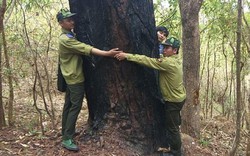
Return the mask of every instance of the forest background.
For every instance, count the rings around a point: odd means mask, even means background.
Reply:
[[[65,0],[58,1],[54,0],[13,0],[7,2],[7,7],[3,18],[4,28],[2,32],[0,45],[1,53],[1,88],[2,96],[0,102],[4,112],[0,114],[4,120],[1,126],[0,151],[0,155],[14,155],[19,154],[38,155],[43,153],[50,146],[45,144],[49,136],[58,136],[60,131],[61,112],[64,99],[64,93],[58,92],[56,87],[58,58],[57,53],[57,43],[60,32],[60,28],[55,18],[57,11],[63,7],[68,7],[68,2]],[[196,139],[191,139],[191,144],[195,144],[198,152],[204,152],[211,155],[219,155],[227,153],[233,146],[236,130],[236,70],[237,14],[237,0],[210,0],[203,2],[200,13],[200,41],[201,45],[200,54],[200,85],[199,97],[201,108],[200,112],[201,120],[200,138]],[[243,12],[241,54],[241,67],[240,71],[241,77],[241,120],[240,124],[241,134],[240,143],[237,151],[237,155],[246,155],[246,151],[250,147],[249,143],[250,101],[250,61],[249,57],[250,51],[250,2],[246,0],[243,3]],[[180,12],[177,0],[155,0],[154,4],[156,25],[164,25],[169,29],[170,35],[181,39],[182,33]],[[86,103],[81,113],[79,121],[83,126],[86,123],[88,116]],[[58,145],[60,141],[56,141],[55,145]]]

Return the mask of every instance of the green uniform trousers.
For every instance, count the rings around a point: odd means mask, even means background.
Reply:
[[[79,84],[67,85],[67,87],[65,97],[65,103],[63,108],[62,119],[62,132],[63,140],[72,139],[75,132],[75,128],[77,119],[81,109],[84,96],[84,83],[77,83]]]
[[[166,122],[166,128],[167,126],[166,133],[171,152],[174,156],[180,156],[181,154],[181,145],[182,145],[180,133],[179,127],[181,124],[181,117],[180,112],[185,102],[185,100],[182,102],[171,102],[165,101]]]

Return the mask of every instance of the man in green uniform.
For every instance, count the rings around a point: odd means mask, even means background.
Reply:
[[[78,115],[81,109],[82,104],[84,96],[84,84],[83,61],[81,55],[89,55],[93,54],[96,55],[113,57],[115,54],[119,53],[118,48],[113,49],[106,51],[100,50],[84,43],[80,42],[76,40],[75,35],[72,31],[74,28],[74,21],[72,17],[76,14],[71,12],[66,9],[61,9],[57,15],[57,19],[62,29],[62,32],[59,38],[59,58],[60,68],[63,76],[67,84],[67,86],[65,98],[65,102],[62,115],[62,146],[67,149],[74,151],[78,151],[79,149],[76,144],[74,144],[73,140],[73,136],[75,133],[75,128]]]
[[[179,49],[180,45],[180,41],[175,38],[171,37],[164,42],[162,44],[164,48],[163,53],[163,57],[157,59],[148,57],[143,55],[123,53],[116,54],[115,56],[118,60],[122,60],[126,59],[133,62],[155,69],[159,71],[159,83],[161,91],[163,97],[165,102],[166,120],[167,128],[166,130],[168,139],[169,139],[170,152],[162,155],[168,155],[181,156],[181,139],[180,134],[179,127],[181,123],[181,119],[180,112],[185,102],[186,96],[186,91],[183,82],[183,76],[182,65],[178,56]]]

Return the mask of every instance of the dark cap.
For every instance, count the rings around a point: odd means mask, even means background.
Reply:
[[[170,38],[165,41],[166,42],[160,43],[165,46],[170,46],[174,48],[180,48],[180,41],[177,39],[173,37],[170,37]]]
[[[58,22],[62,20],[73,16],[77,14],[75,13],[71,13],[67,8],[63,8],[65,9],[62,9],[58,12],[56,16],[58,21]]]
[[[156,31],[161,31],[165,33],[167,37],[169,34],[169,32],[167,28],[163,26],[158,26],[157,28],[156,26]]]

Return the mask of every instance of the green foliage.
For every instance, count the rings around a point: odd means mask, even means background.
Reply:
[[[248,12],[244,14],[247,21],[250,21],[250,12]]]
[[[203,146],[207,147],[210,143],[209,139],[201,138],[199,141],[199,143]]]
[[[158,1],[154,4],[155,14],[156,25],[160,25],[165,26],[167,27],[170,33],[169,37],[172,36],[179,38],[180,38],[181,34],[181,20],[179,8],[178,3],[178,1],[174,0],[169,0],[171,1],[165,0],[156,0]]]
[[[57,12],[64,3],[60,0],[22,0],[14,2],[16,4],[12,4],[13,1],[8,1],[7,8],[4,18],[4,29],[7,46],[6,44],[10,67],[5,67],[6,63],[5,57],[2,57],[2,65],[3,95],[7,97],[9,88],[7,83],[9,74],[12,73],[13,82],[15,98],[14,101],[21,99],[21,103],[26,100],[32,100],[32,94],[36,94],[32,104],[36,103],[38,108],[39,109],[43,110],[45,106],[44,103],[51,104],[53,99],[49,95],[55,83],[56,71],[58,58],[57,57],[57,42],[60,31],[58,23],[55,17]],[[20,123],[28,125],[27,129],[32,133],[36,133],[39,129],[36,120],[28,123]],[[2,102],[7,103],[8,97]],[[39,71],[39,81],[36,80]],[[18,94],[19,90],[22,90],[22,94]],[[63,2],[68,6],[68,1]],[[52,106],[48,109],[51,111],[53,107]],[[27,93],[27,97],[22,95]],[[40,93],[43,89],[44,94]],[[45,100],[40,100],[44,97]],[[51,99],[50,101],[46,99]]]
[[[25,10],[30,10],[40,8],[41,6],[45,7],[49,7],[51,5],[51,1],[49,0],[22,0],[18,3],[21,3],[23,8],[25,8]]]
[[[56,38],[59,33],[58,29],[59,29],[57,22],[55,18],[56,12],[60,9],[55,7],[55,2],[47,0],[37,1],[39,0],[24,0],[19,2],[19,5],[15,9],[8,23],[6,23],[5,29],[7,35],[7,39],[11,49],[10,53],[11,52],[15,53],[15,55],[22,54],[19,56],[25,56],[27,60],[27,53],[32,52],[30,51],[44,52],[46,51],[50,35],[52,38]],[[56,43],[56,39],[51,40],[53,47]]]
[[[236,30],[237,16],[237,10],[235,7],[235,2],[232,1],[228,2],[222,2],[218,0],[213,0],[209,1],[205,1],[203,5],[202,4],[201,15],[202,20],[201,25],[201,29],[206,29],[207,34],[214,34],[219,33],[229,38],[234,39],[234,37]],[[221,40],[223,36],[218,35],[214,36],[213,40]]]

